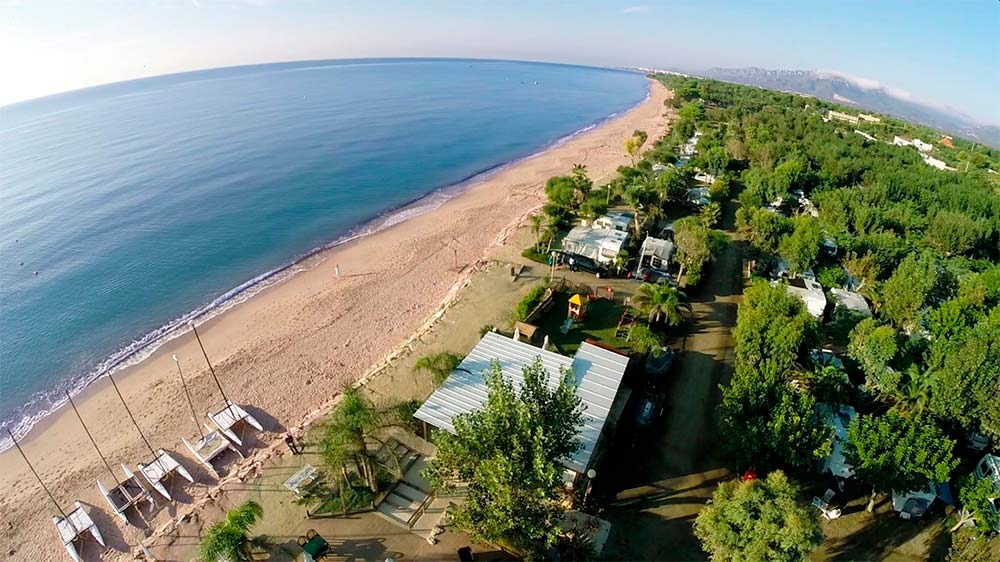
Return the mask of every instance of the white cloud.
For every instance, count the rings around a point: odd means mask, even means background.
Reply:
[[[914,103],[947,112],[965,119],[975,121],[972,117],[946,104],[934,102],[919,98],[907,90],[886,85],[875,79],[866,78],[835,70],[819,70],[814,73],[821,78],[840,78],[863,90],[880,92],[891,97],[907,102]]]
[[[645,13],[650,11],[650,6],[646,5],[635,5],[637,6],[632,6],[624,8],[623,13],[632,14]]]

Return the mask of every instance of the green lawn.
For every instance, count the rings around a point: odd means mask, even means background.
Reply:
[[[559,329],[567,317],[568,301],[572,294],[567,292],[556,292],[553,296],[554,306],[536,321],[541,333],[549,336],[550,342],[561,354],[572,355],[583,341],[591,339],[627,352],[629,348],[628,343],[621,339],[615,337],[616,328],[624,308],[622,304],[603,299],[599,299],[589,303],[586,310],[586,316],[582,322],[575,323],[568,333],[564,334]]]

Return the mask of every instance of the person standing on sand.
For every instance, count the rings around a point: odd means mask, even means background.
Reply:
[[[335,276],[338,278],[340,278],[340,271],[339,264],[336,264],[335,267]]]
[[[285,441],[291,451],[294,455],[298,455],[302,454],[302,448],[295,438],[291,432],[286,432]]]

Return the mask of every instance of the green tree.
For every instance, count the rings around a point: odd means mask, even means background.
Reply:
[[[814,266],[818,258],[822,233],[818,221],[808,216],[802,216],[795,219],[793,232],[783,237],[779,245],[779,252],[781,256],[788,264],[791,273],[800,274]]]
[[[911,254],[902,261],[892,275],[882,286],[875,303],[880,304],[880,312],[892,321],[899,328],[911,331],[917,329],[922,310],[938,281],[938,267],[936,261],[928,256],[916,256]]]
[[[258,503],[252,500],[248,500],[229,510],[223,520],[212,524],[202,535],[199,545],[200,559],[204,562],[249,562],[253,560],[252,549],[256,546],[267,546],[267,539],[253,538],[249,535],[250,529],[263,517],[263,509]]]
[[[626,153],[630,158],[632,166],[634,166],[637,158],[646,140],[645,135],[635,134],[640,132],[636,131],[633,135],[626,139],[624,145]]]
[[[648,353],[660,350],[663,345],[662,337],[651,330],[648,326],[639,323],[635,323],[628,329],[627,339],[632,351],[636,353]]]
[[[993,550],[990,545],[991,539],[983,537],[975,533],[961,531],[951,533],[951,543],[946,562],[995,562],[996,559]]]
[[[686,217],[675,221],[674,226],[674,242],[676,246],[676,253],[675,258],[680,265],[678,273],[678,280],[687,274],[686,281],[692,285],[696,284],[695,280],[700,273],[704,265],[714,261],[716,255],[723,251],[728,241],[724,234],[706,228],[696,217]]]
[[[879,390],[886,395],[900,392],[901,374],[890,368],[889,364],[895,357],[899,348],[897,341],[897,333],[891,326],[881,325],[873,318],[865,318],[858,323],[850,334],[850,342],[848,349],[848,355],[859,363],[866,375],[869,385]]]
[[[959,479],[957,488],[959,500],[964,508],[970,511],[977,528],[982,533],[989,533],[1000,528],[1000,514],[992,508],[993,503],[1000,495],[1000,491],[989,478],[979,478],[974,474],[968,474]]]
[[[357,388],[345,386],[339,403],[333,408],[323,428],[324,432],[321,441],[321,450],[325,461],[331,470],[339,471],[346,482],[348,468],[353,466],[369,488],[375,493],[379,492],[380,480],[374,452],[368,448],[370,444],[380,448],[386,447],[386,443],[378,434],[391,427],[401,427],[405,413],[403,405],[377,405],[363,395]],[[401,476],[399,460],[390,449],[389,456],[393,462],[391,469]]]
[[[528,558],[538,557],[554,544],[559,534],[559,517],[562,511],[558,501],[563,488],[561,464],[579,449],[578,429],[583,421],[583,406],[575,391],[575,378],[571,371],[560,372],[558,386],[549,385],[549,376],[538,359],[523,370],[523,382],[518,390],[495,362],[484,374],[488,397],[480,410],[453,418],[455,434],[435,433],[437,454],[430,462],[424,474],[436,489],[449,489],[460,483],[468,483],[467,498],[455,510],[454,521],[478,540],[500,544]]]
[[[712,228],[716,226],[721,219],[722,211],[721,206],[718,202],[712,201],[703,207],[699,217],[703,226],[706,228]]]
[[[928,374],[934,390],[931,399],[931,409],[937,414],[958,423],[967,430],[982,430],[992,435],[995,439],[1000,439],[1000,379],[1000,307],[996,307],[973,327],[962,331],[947,339],[934,340],[927,358]]]
[[[774,471],[765,478],[745,482],[733,480],[720,484],[714,493],[712,502],[700,511],[694,525],[694,532],[701,542],[703,548],[715,562],[806,562],[810,553],[822,542],[823,534],[819,524],[817,511],[798,502],[798,488],[780,471]]]
[[[668,326],[676,326],[682,323],[684,319],[683,310],[690,311],[690,305],[686,302],[687,296],[675,287],[671,285],[664,285],[644,283],[637,288],[635,296],[631,300],[632,305],[648,318],[649,324],[664,324]]]
[[[698,121],[704,119],[705,115],[705,110],[701,103],[695,102],[684,104],[678,111],[678,116],[683,119],[694,121]]]
[[[755,282],[745,291],[743,301],[738,308],[736,328],[733,333],[735,341],[737,369],[747,368],[779,374],[783,374],[793,369],[800,351],[813,332],[814,322],[801,300],[789,295],[782,286],[773,286],[765,282]]]
[[[720,203],[728,199],[730,195],[731,182],[729,178],[722,175],[713,181],[709,188],[709,195],[712,200]]]
[[[783,374],[756,370],[743,363],[734,374],[728,386],[723,388],[721,411],[721,434],[727,450],[740,467],[756,467],[759,471],[784,466],[803,467],[812,465],[815,461],[829,453],[829,430],[815,414],[815,399],[806,393],[791,387]]]
[[[636,219],[633,221],[636,237],[640,234],[642,222],[642,213],[656,200],[656,194],[643,182],[632,185],[624,191],[624,196],[625,202],[632,208]]]
[[[891,411],[884,416],[862,415],[855,419],[848,428],[848,438],[844,448],[846,456],[860,479],[872,486],[873,491],[867,509],[873,511],[877,493],[905,492],[925,489],[930,482],[947,482],[958,461],[953,454],[955,442],[947,438],[933,420],[904,417]]]
[[[791,221],[777,214],[762,208],[752,209],[740,208],[737,214],[737,221],[741,232],[746,235],[752,248],[760,254],[771,254],[777,251],[779,244],[786,232],[791,230]]]
[[[979,242],[984,230],[977,221],[965,214],[961,213],[942,210],[935,214],[928,227],[925,239],[928,245],[938,250],[947,256],[966,254],[975,248]]]
[[[444,382],[455,368],[459,366],[464,357],[460,355],[448,352],[440,352],[422,356],[414,363],[414,370],[427,372],[431,374],[435,385],[438,386]]]

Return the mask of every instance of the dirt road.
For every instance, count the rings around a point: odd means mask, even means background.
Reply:
[[[742,290],[743,243],[735,235],[733,205],[727,205],[723,224],[732,239],[729,247],[711,267],[705,280],[697,291],[689,291],[694,320],[682,338],[671,344],[684,350],[670,375],[663,419],[632,439],[619,433],[614,441],[621,447],[606,456],[595,480],[595,489],[608,507],[602,516],[613,523],[613,530],[603,556],[612,560],[689,560],[706,558],[692,532],[691,525],[700,508],[711,496],[717,482],[730,476],[719,458],[719,436],[716,419],[717,406],[720,400],[719,384],[725,383],[730,375],[733,357],[732,331]],[[626,423],[619,429],[623,432],[635,431]]]

